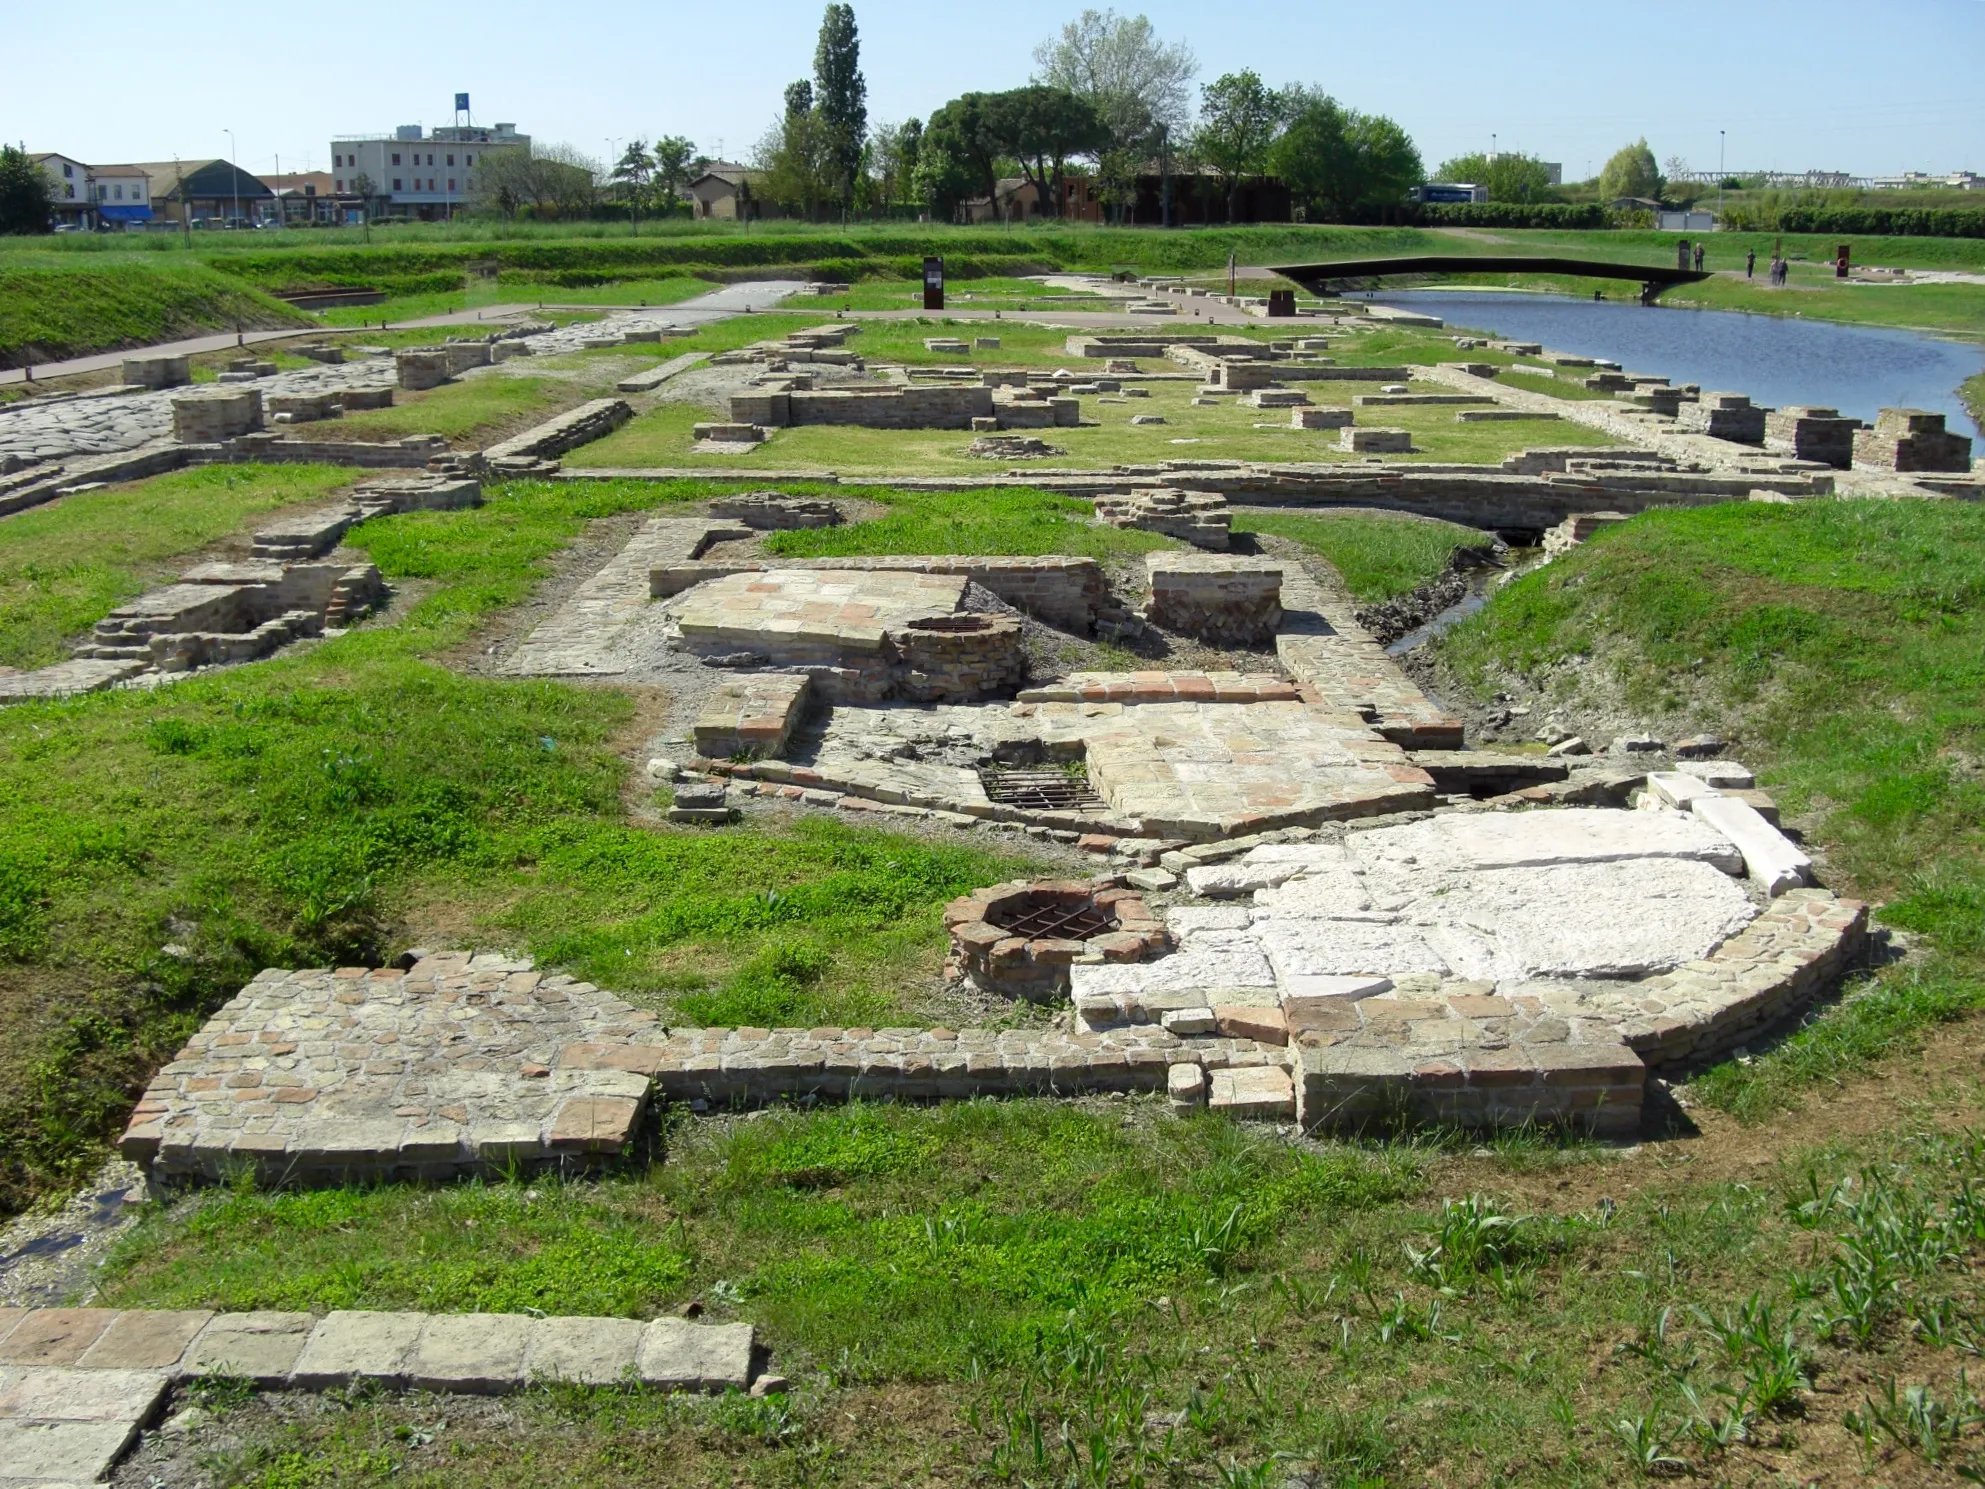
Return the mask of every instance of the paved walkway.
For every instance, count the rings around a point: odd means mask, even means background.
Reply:
[[[390,1387],[486,1395],[510,1393],[547,1378],[600,1387],[634,1383],[665,1390],[709,1392],[746,1389],[753,1379],[754,1331],[749,1324],[703,1325],[670,1318],[648,1322],[619,1318],[341,1311],[320,1317],[298,1312],[147,1311],[81,1308],[0,1309],[0,1489],[101,1482],[159,1412],[175,1383],[208,1375],[246,1377],[262,1387],[320,1390],[368,1379]]]

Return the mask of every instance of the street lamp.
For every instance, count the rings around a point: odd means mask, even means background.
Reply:
[[[1723,195],[1725,175],[1725,144],[1726,130],[1719,129],[1719,136],[1718,209],[1719,224],[1723,213]]]
[[[230,165],[234,208],[230,227],[234,226],[240,219],[239,190],[239,167],[237,163],[238,151],[233,130],[229,128],[223,131],[228,134],[230,141]]]

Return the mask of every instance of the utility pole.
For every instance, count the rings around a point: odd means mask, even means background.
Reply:
[[[229,127],[223,131],[230,137],[230,153],[231,183],[233,190],[233,215],[230,227],[240,221],[239,177],[240,168],[235,159],[238,154],[234,131]]]
[[[1723,213],[1723,197],[1725,174],[1725,154],[1726,130],[1719,129],[1719,161],[1717,211],[1719,224]]]
[[[280,166],[280,154],[278,150],[274,156],[275,165],[277,218],[278,228],[286,228],[287,224]]]
[[[1169,126],[1161,125],[1159,130],[1161,193],[1161,225],[1166,228],[1171,227],[1171,185],[1169,171]]]
[[[183,170],[175,154],[175,190],[178,194],[182,225],[183,246],[190,249],[190,205],[185,194]]]

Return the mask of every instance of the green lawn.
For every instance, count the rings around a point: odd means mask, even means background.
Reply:
[[[254,329],[307,325],[309,319],[264,293],[189,258],[147,265],[138,273],[131,266],[53,252],[14,251],[0,256],[0,367],[13,367],[244,327]]]
[[[1355,600],[1373,604],[1407,593],[1441,574],[1455,548],[1487,542],[1484,532],[1453,523],[1407,515],[1325,511],[1300,515],[1250,511],[1235,516],[1234,531],[1262,533],[1296,540],[1335,566]]]
[[[85,632],[113,608],[182,570],[205,548],[231,536],[246,536],[254,520],[280,508],[310,503],[353,481],[353,472],[332,466],[202,466],[126,485],[75,495],[0,520],[0,667],[40,667],[66,658],[67,641]]]
[[[576,406],[595,390],[565,379],[499,370],[478,374],[415,393],[396,389],[392,407],[350,412],[334,427],[355,439],[393,440],[412,435],[435,434],[453,440],[468,440],[518,423],[552,415],[565,406]]]
[[[939,847],[815,819],[790,832],[686,831],[637,823],[622,798],[634,701],[618,690],[466,678],[437,663],[496,610],[523,600],[587,519],[649,508],[700,489],[530,483],[495,487],[481,510],[381,518],[350,537],[415,604],[398,624],[365,626],[335,642],[146,691],[0,709],[0,1206],[11,1208],[93,1164],[149,1070],[259,967],[382,958],[419,933],[422,912],[439,906],[452,933],[526,948],[685,1017],[707,1022],[909,1021],[943,953],[938,907],[965,888],[1011,876],[1015,863],[970,844]],[[85,531],[123,531],[125,510],[91,495],[65,542],[81,550]],[[237,524],[242,497],[217,484],[226,514],[178,517],[195,543]],[[185,958],[159,953],[168,940],[190,948]]]
[[[1558,377],[1552,374],[1505,370],[1497,375],[1497,381],[1509,386],[1558,398],[1572,400],[1610,400],[1614,395],[1603,391],[1587,388],[1580,382]]]
[[[1962,503],[1826,501],[1789,505],[1743,504],[1645,513],[1499,591],[1481,615],[1447,633],[1438,646],[1443,661],[1483,695],[1569,656],[1587,663],[1553,671],[1555,695],[1614,697],[1678,734],[1693,720],[1741,738],[1743,756],[1823,849],[1835,887],[1885,903],[1879,919],[1921,937],[1929,953],[1923,965],[1889,975],[1872,998],[1848,1005],[1769,1060],[1726,1069],[1717,1088],[1738,1106],[1780,1098],[1810,1077],[1892,1045],[1911,1025],[1985,1004],[1985,785],[1977,771],[1985,739],[1985,509]]]
[[[1115,464],[1191,460],[1333,462],[1362,459],[1339,450],[1337,430],[1294,430],[1287,410],[1260,410],[1229,397],[1210,407],[1193,407],[1194,383],[1153,383],[1148,397],[1112,404],[1081,398],[1084,427],[1031,431],[1066,453],[1043,462],[1058,467],[1105,469]],[[567,464],[595,468],[667,467],[814,470],[881,475],[893,472],[980,474],[1002,470],[1014,462],[978,460],[965,452],[973,436],[961,431],[892,431],[818,425],[783,428],[745,455],[694,454],[693,425],[721,412],[678,403],[659,405],[605,439],[570,453]],[[1458,423],[1452,406],[1426,405],[1359,409],[1360,424],[1407,429],[1414,437],[1414,460],[1499,463],[1506,455],[1541,444],[1599,446],[1615,442],[1604,433],[1566,422]],[[1307,385],[1314,404],[1344,407],[1358,393],[1377,393],[1377,382],[1343,381]],[[1137,415],[1160,415],[1163,425],[1132,425]]]

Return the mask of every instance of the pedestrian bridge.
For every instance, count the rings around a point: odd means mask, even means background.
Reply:
[[[1297,265],[1270,266],[1274,272],[1319,295],[1330,295],[1347,282],[1396,276],[1498,273],[1552,275],[1641,282],[1643,300],[1651,300],[1660,290],[1678,284],[1702,281],[1711,277],[1709,272],[1653,265],[1559,257],[1491,255],[1424,255],[1349,260]]]

